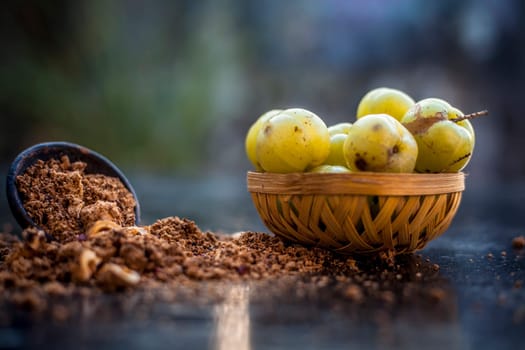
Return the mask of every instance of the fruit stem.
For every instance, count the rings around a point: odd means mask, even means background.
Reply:
[[[449,120],[456,123],[464,120],[468,120],[476,118],[482,116],[488,115],[488,110],[483,110],[481,111],[472,113],[464,115],[463,116],[451,119]]]

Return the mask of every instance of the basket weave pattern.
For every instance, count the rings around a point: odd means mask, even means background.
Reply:
[[[346,174],[274,174],[249,172],[247,180],[254,204],[265,225],[275,234],[287,240],[311,246],[320,246],[343,253],[372,253],[383,250],[392,250],[397,253],[408,253],[422,248],[431,240],[442,234],[449,226],[459,206],[464,185],[464,174],[392,174],[370,173]]]

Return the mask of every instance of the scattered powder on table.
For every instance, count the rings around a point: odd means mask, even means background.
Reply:
[[[440,302],[447,294],[439,285],[437,277],[439,266],[421,261],[419,256],[392,257],[387,254],[356,260],[352,257],[339,255],[320,248],[305,247],[284,242],[279,238],[265,233],[247,232],[233,236],[201,232],[193,221],[170,216],[149,226],[135,227],[121,227],[109,221],[98,221],[87,231],[85,239],[63,243],[56,241],[47,241],[43,231],[33,228],[25,229],[21,240],[5,234],[0,237],[2,252],[0,264],[0,292],[4,299],[34,310],[45,309],[49,295],[72,295],[81,291],[88,294],[148,291],[169,286],[172,291],[186,287],[193,291],[206,283],[267,282],[264,291],[274,290],[274,295],[280,294],[275,290],[294,290],[298,296],[313,298],[318,288],[329,288],[343,299],[356,303],[375,301],[391,304],[421,297],[431,303]]]
[[[19,185],[23,188],[27,207],[39,225],[57,239],[49,240],[44,230],[34,227],[24,229],[21,238],[6,234],[0,235],[0,304],[10,303],[35,311],[45,310],[54,296],[97,295],[101,293],[150,293],[154,290],[164,290],[163,298],[173,300],[181,297],[181,288],[193,291],[211,284],[215,286],[208,290],[208,298],[219,291],[218,285],[237,283],[263,283],[265,294],[273,290],[273,299],[292,291],[297,297],[315,299],[315,294],[324,289],[336,294],[338,298],[357,304],[373,301],[389,305],[396,303],[423,299],[431,303],[441,302],[448,294],[440,286],[438,276],[439,266],[422,260],[418,255],[399,256],[383,253],[358,260],[319,248],[291,244],[266,233],[246,232],[234,235],[222,235],[201,231],[192,220],[176,217],[161,219],[148,226],[133,226],[134,202],[121,185],[108,177],[84,174],[85,164],[71,163],[65,158],[38,163],[19,179]],[[67,310],[62,307],[51,312],[56,319],[67,319]]]

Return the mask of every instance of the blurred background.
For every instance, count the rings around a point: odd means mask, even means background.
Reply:
[[[4,169],[21,150],[35,143],[53,140],[64,140],[81,144],[104,154],[126,171],[135,174],[158,174],[165,177],[206,178],[243,175],[251,167],[244,154],[244,137],[250,125],[259,115],[272,108],[301,107],[314,111],[329,124],[354,120],[358,101],[369,89],[385,86],[401,89],[417,100],[428,97],[441,97],[466,112],[488,109],[491,116],[473,121],[478,137],[473,158],[466,170],[470,188],[483,188],[495,183],[525,180],[525,161],[521,153],[525,144],[525,120],[523,109],[525,97],[525,2],[520,0],[433,1],[413,0],[299,0],[105,1],[34,1],[2,1],[0,16],[1,61],[0,68],[0,161]]]

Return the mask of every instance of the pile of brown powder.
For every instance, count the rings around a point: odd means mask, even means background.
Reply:
[[[86,162],[71,162],[67,156],[63,156],[60,160],[52,159],[46,162],[39,160],[16,179],[17,187],[27,212],[36,224],[61,242],[75,240],[78,235],[83,233],[92,222],[103,219],[110,220],[124,226],[133,225],[135,221],[135,200],[119,179],[98,174],[85,174]]]
[[[150,291],[168,286],[195,288],[209,283],[256,282],[267,283],[266,288],[294,289],[298,296],[311,297],[318,289],[328,287],[342,298],[357,303],[373,300],[390,304],[420,295],[433,302],[442,300],[446,294],[440,287],[430,288],[440,267],[416,256],[400,257],[384,254],[358,261],[348,256],[341,256],[326,250],[289,244],[276,237],[263,233],[247,232],[232,236],[202,232],[191,220],[171,217],[160,220],[149,226],[133,226],[134,200],[118,181],[101,175],[84,174],[85,163],[71,163],[64,157],[60,162],[55,160],[38,163],[19,179],[18,183],[26,198],[27,209],[40,226],[57,238],[49,241],[43,231],[33,227],[24,230],[21,239],[7,234],[0,235],[0,300],[36,310],[46,309],[48,298],[58,295],[93,294],[108,292]],[[408,265],[403,259],[417,259]]]
[[[278,238],[262,233],[243,233],[237,237],[223,236],[201,232],[191,220],[170,217],[156,222],[152,226],[138,227],[123,227],[104,221],[97,222],[83,240],[62,243],[55,241],[47,242],[43,231],[28,229],[23,232],[23,240],[19,241],[10,236],[4,236],[5,248],[0,276],[0,285],[33,284],[44,284],[50,282],[59,282],[65,284],[75,284],[110,291],[120,290],[155,281],[177,281],[181,285],[188,281],[260,279],[293,273],[322,273],[351,274],[358,270],[354,259],[338,257],[327,251],[315,248],[309,249],[301,246],[287,245]]]
[[[358,303],[374,300],[390,304],[424,293],[426,300],[438,301],[444,298],[445,292],[439,288],[424,288],[422,282],[432,280],[438,273],[438,266],[417,259],[409,264],[401,263],[403,258],[387,259],[383,256],[371,257],[358,261],[351,257],[338,255],[326,250],[287,244],[278,238],[264,233],[246,232],[234,237],[201,232],[192,221],[171,216],[144,227],[122,227],[103,221],[98,221],[86,235],[85,239],[63,243],[55,241],[47,242],[43,232],[36,229],[24,230],[22,241],[6,234],[1,237],[0,292],[6,300],[37,310],[45,308],[48,295],[71,295],[81,290],[85,293],[116,292],[161,288],[166,285],[180,287],[196,288],[204,282],[210,283],[268,281],[286,280],[288,284],[270,283],[269,288],[297,288],[307,296],[328,285],[343,298]],[[290,287],[290,276],[295,287]]]

